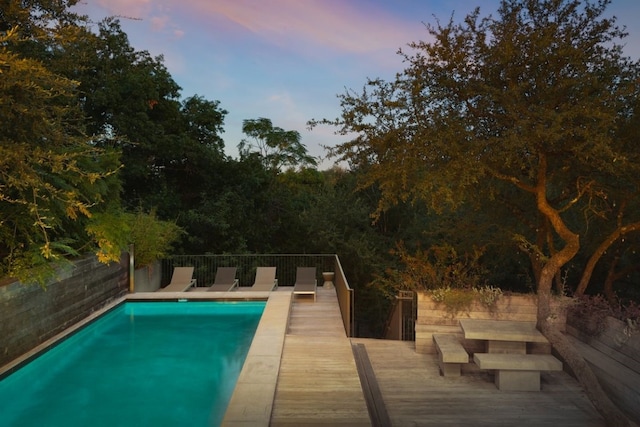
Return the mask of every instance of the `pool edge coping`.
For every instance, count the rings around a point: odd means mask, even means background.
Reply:
[[[271,292],[269,297],[246,358],[223,419],[221,427],[230,427],[239,425],[257,427],[263,426],[268,427],[270,423],[283,351],[289,320],[293,293],[290,291]]]

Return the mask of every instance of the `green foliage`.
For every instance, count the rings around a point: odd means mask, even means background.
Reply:
[[[119,183],[115,174],[119,168],[118,153],[113,150],[97,148],[84,137],[77,100],[76,82],[51,72],[39,61],[19,56],[8,49],[22,36],[13,28],[0,38],[0,115],[3,125],[0,131],[0,211],[3,219],[0,223],[0,252],[3,273],[28,281],[35,280],[41,282],[45,272],[55,271],[52,261],[60,261],[66,256],[75,256],[88,239],[84,227],[90,217],[106,205],[105,200],[118,200]],[[35,267],[39,272],[30,272]]]
[[[606,317],[613,314],[612,307],[604,297],[598,295],[591,297],[586,295],[576,299],[573,304],[569,307],[568,314],[568,322],[572,324],[582,331],[591,336],[596,336],[602,333],[606,326]]]
[[[257,154],[267,168],[275,171],[279,171],[283,168],[289,167],[306,166],[314,166],[317,164],[315,159],[307,153],[307,149],[300,141],[300,134],[296,131],[286,131],[279,127],[274,127],[270,119],[264,118],[244,120],[242,131],[252,140],[242,140],[238,147],[242,157],[246,157],[252,154]]]
[[[435,303],[444,305],[446,311],[452,316],[456,315],[457,313],[469,311],[475,299],[475,295],[474,292],[467,289],[453,289],[449,287],[444,287],[442,288],[434,289],[430,291],[430,295]]]
[[[435,245],[426,250],[418,250],[412,255],[406,249],[403,243],[399,243],[392,253],[398,256],[404,268],[398,272],[396,279],[400,281],[396,285],[396,289],[422,290],[445,289],[463,289],[470,290],[484,285],[486,272],[482,267],[479,260],[483,252],[479,247],[472,253],[467,253],[460,256],[452,246],[446,244],[442,245]]]
[[[475,287],[472,289],[457,289],[449,287],[444,287],[433,289],[428,292],[432,299],[437,304],[442,304],[449,315],[454,316],[459,313],[469,311],[473,303],[477,302],[486,307],[490,312],[494,311],[497,303],[503,294],[501,289],[492,286],[484,285],[485,286]]]
[[[624,302],[620,300],[611,302],[601,295],[583,295],[574,299],[568,309],[568,314],[567,321],[581,331],[591,336],[598,336],[605,330],[606,324],[606,317],[612,317],[627,323],[627,329],[632,332],[637,332],[637,325],[640,320],[640,306],[637,302],[631,301]]]
[[[512,241],[511,251],[520,250],[529,257],[530,269],[540,290],[547,292],[555,275],[587,244],[581,237],[603,238],[586,234],[595,222],[604,220],[610,229],[621,229],[629,223],[637,224],[639,210],[623,210],[623,216],[615,216],[614,206],[637,205],[637,179],[633,185],[628,177],[638,175],[639,152],[628,131],[637,126],[639,64],[623,57],[620,41],[626,34],[604,13],[610,1],[587,3],[572,0],[530,1],[501,1],[497,15],[481,17],[479,8],[458,24],[452,20],[428,26],[429,40],[411,43],[409,53],[401,51],[406,67],[393,81],[369,80],[361,92],[348,91],[341,97],[342,115],[338,121],[321,121],[337,125],[341,134],[357,137],[330,150],[332,154],[362,171],[361,188],[379,188],[381,192],[377,213],[379,217],[392,207],[407,203],[424,204],[432,211],[440,213],[472,205],[480,214],[472,213],[478,225]],[[519,246],[511,237],[519,234]]]
[[[490,285],[486,285],[478,288],[474,288],[475,297],[481,304],[493,311],[498,301],[503,294],[502,289]]]
[[[147,213],[140,210],[134,214],[126,214],[129,232],[129,241],[134,247],[135,266],[136,268],[148,265],[159,259],[165,258],[169,256],[173,243],[177,241],[184,231],[174,222],[158,220],[154,211]]]
[[[485,283],[526,288],[537,280],[545,264],[563,248],[563,240],[537,206],[541,194],[580,237],[581,251],[565,268],[564,280],[576,283],[591,254],[599,253],[605,232],[610,237],[594,282],[625,284],[626,295],[637,295],[639,196],[637,177],[640,163],[638,65],[622,57],[617,41],[623,37],[614,20],[602,18],[607,1],[588,6],[576,1],[503,1],[495,18],[472,13],[459,24],[452,21],[428,27],[431,42],[414,42],[402,53],[407,68],[392,81],[371,80],[359,94],[349,90],[342,98],[341,134],[357,137],[331,151],[352,168],[318,172],[298,133],[276,127],[266,118],[244,121],[240,160],[226,158],[221,135],[226,111],[216,102],[195,95],[180,101],[180,89],[159,57],[134,50],[116,18],[104,19],[93,34],[85,19],[68,12],[71,2],[9,0],[0,13],[0,194],[0,250],[3,272],[44,283],[60,261],[94,250],[103,262],[117,260],[127,245],[134,242],[138,266],[172,253],[337,253],[356,293],[356,322],[376,334],[382,329],[390,299],[400,289],[449,289],[452,307],[464,307],[471,294],[488,306],[498,300],[501,290]]]
[[[99,261],[105,263],[118,262],[122,256],[122,252],[127,250],[128,244],[132,243],[130,236],[132,232],[131,227],[132,225],[131,214],[127,214],[119,210],[116,211],[99,213],[93,216],[87,226],[87,232],[96,244],[96,255]]]
[[[99,33],[86,44],[77,46],[73,54],[82,60],[76,75],[83,97],[82,105],[89,134],[99,147],[116,147],[122,150],[123,169],[120,174],[123,184],[123,202],[128,209],[157,207],[160,218],[175,218],[178,212],[188,211],[202,202],[201,196],[224,160],[224,142],[220,136],[226,111],[220,108],[219,102],[206,100],[198,96],[191,96],[180,102],[180,88],[167,70],[162,56],[153,57],[146,51],[137,51],[132,48],[117,19],[109,18],[98,24]]]
[[[193,96],[186,99],[182,104],[181,111],[181,115],[184,121],[187,135],[194,141],[218,154],[222,154],[224,150],[224,143],[220,135],[223,131],[222,127],[227,110],[221,110],[218,101],[209,101],[199,96]]]

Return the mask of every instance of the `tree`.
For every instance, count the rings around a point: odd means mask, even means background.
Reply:
[[[120,188],[116,173],[120,167],[118,151],[94,147],[84,134],[81,111],[77,102],[77,83],[51,72],[39,61],[15,54],[8,48],[18,46],[23,35],[15,28],[0,36],[0,115],[3,125],[0,131],[0,210],[2,217],[0,224],[0,257],[3,261],[3,273],[28,281],[42,282],[52,271],[51,261],[63,260],[65,255],[75,255],[80,247],[91,242],[85,230],[89,219],[95,213],[107,210],[110,205],[117,203]]]
[[[452,22],[426,27],[433,41],[411,43],[412,55],[401,52],[408,67],[391,82],[371,80],[360,94],[349,91],[341,97],[342,117],[334,121],[343,134],[357,133],[358,137],[333,149],[333,154],[367,170],[363,186],[379,184],[382,194],[379,210],[406,200],[423,200],[437,212],[474,200],[486,207],[509,198],[510,192],[530,201],[524,216],[535,225],[535,234],[519,236],[520,246],[530,251],[537,279],[538,325],[576,374],[594,403],[611,425],[625,425],[629,423],[605,395],[585,361],[550,323],[550,301],[554,279],[581,249],[580,229],[570,222],[597,212],[612,187],[607,183],[618,182],[624,176],[637,176],[638,151],[626,152],[624,142],[614,137],[620,127],[633,113],[633,100],[638,96],[639,66],[623,56],[620,41],[625,35],[612,18],[602,17],[610,0],[585,3],[575,0],[502,0],[496,17],[481,18],[478,8],[459,24]]]
[[[142,206],[147,210],[157,208],[158,217],[175,219],[178,213],[201,203],[201,196],[213,170],[225,159],[223,141],[221,137],[226,110],[222,109],[218,101],[210,101],[195,95],[179,101],[180,89],[164,65],[162,56],[152,58],[147,51],[136,51],[130,44],[117,19],[109,18],[100,23],[93,43],[77,47],[76,56],[83,59],[81,69],[77,77],[81,81],[82,103],[87,119],[87,128],[98,145],[119,147],[123,153],[123,201],[130,210]]]
[[[100,25],[100,34],[92,34],[88,19],[68,11],[77,1],[38,0],[29,2],[9,0],[0,11],[0,116],[4,125],[0,131],[0,251],[3,273],[15,276],[24,282],[31,281],[42,283],[56,270],[54,262],[95,249],[99,260],[104,262],[119,261],[123,250],[130,243],[139,243],[131,233],[129,225],[133,218],[145,218],[144,227],[155,229],[153,237],[141,241],[151,244],[144,249],[147,253],[166,250],[167,241],[177,237],[178,228],[171,222],[164,222],[140,211],[134,216],[123,211],[120,203],[121,183],[120,153],[131,141],[117,136],[117,126],[128,120],[132,127],[145,127],[138,110],[146,111],[156,106],[154,94],[177,88],[163,68],[143,53],[137,56],[114,20],[108,19]],[[181,134],[192,138],[208,152],[214,150],[219,141],[205,131],[217,117],[205,114],[209,104],[186,101],[190,114],[181,115],[179,103],[173,99],[156,109]],[[131,95],[131,105],[118,99],[120,89]],[[203,159],[202,153],[194,153],[192,158]],[[118,107],[129,110],[118,116]],[[118,80],[121,73],[130,78]],[[139,72],[120,73],[131,69]]]
[[[80,82],[81,102],[86,118],[87,131],[99,147],[114,147],[121,150],[124,167],[121,174],[123,185],[123,201],[131,210],[143,205],[147,210],[154,206],[147,199],[161,193],[167,198],[165,172],[170,162],[174,160],[179,163],[181,159],[174,159],[172,151],[178,143],[174,137],[166,132],[163,124],[168,121],[173,125],[178,119],[180,104],[178,100],[179,88],[162,63],[162,57],[152,58],[147,51],[137,51],[130,46],[127,35],[123,32],[117,19],[108,18],[98,24],[98,32],[92,43],[77,47],[75,54],[79,59],[81,72],[76,77]]]
[[[270,119],[264,118],[244,120],[242,130],[252,141],[243,139],[238,146],[241,156],[248,156],[252,153],[257,154],[262,160],[265,166],[273,170],[278,171],[284,167],[307,166],[316,166],[316,161],[312,156],[308,155],[306,147],[300,141],[300,134],[296,131],[286,131],[279,127],[274,127]]]
[[[381,275],[389,266],[391,261],[388,255],[388,248],[397,234],[382,231],[382,220],[375,224],[371,224],[369,213],[375,208],[375,199],[369,196],[372,190],[356,191],[356,173],[335,168],[321,172],[323,179],[320,186],[314,185],[305,201],[305,208],[300,210],[300,223],[305,226],[303,234],[296,236],[290,236],[291,241],[299,245],[304,244],[304,249],[311,253],[334,253],[339,255],[343,270],[347,273],[349,284],[357,295],[354,308],[354,320],[359,336],[380,337],[384,332],[384,327],[390,302],[377,288],[369,285],[377,275]]]

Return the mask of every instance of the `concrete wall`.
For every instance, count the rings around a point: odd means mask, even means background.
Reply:
[[[120,262],[109,265],[100,264],[95,257],[91,256],[74,262],[73,267],[60,272],[58,280],[50,283],[44,288],[37,285],[25,285],[19,282],[14,282],[0,287],[0,367],[35,347],[71,325],[84,318],[107,303],[127,293],[129,285],[128,256],[123,257]]]
[[[136,269],[134,273],[134,287],[133,292],[156,292],[160,287],[162,276],[161,261],[157,261],[151,265]]]

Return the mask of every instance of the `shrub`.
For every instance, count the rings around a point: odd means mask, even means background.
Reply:
[[[497,302],[503,294],[502,289],[490,285],[486,285],[478,288],[474,288],[474,292],[478,301],[483,305],[487,307],[492,312],[495,308]]]
[[[431,290],[441,288],[464,289],[470,290],[484,286],[484,277],[486,273],[478,262],[484,250],[476,248],[473,253],[466,253],[460,256],[453,247],[445,244],[432,246],[426,250],[417,250],[413,255],[409,253],[401,242],[392,253],[399,257],[404,269],[397,272],[397,278],[400,282],[398,287],[403,289],[420,290]]]
[[[445,309],[450,316],[455,316],[457,313],[469,310],[475,299],[475,294],[465,289],[457,289],[448,287],[442,288],[434,289],[429,292],[432,298],[435,303],[444,305]]]
[[[430,290],[429,293],[432,299],[435,303],[444,305],[445,309],[451,316],[455,316],[459,312],[469,311],[474,301],[478,301],[481,304],[486,307],[492,312],[503,293],[500,288],[484,285],[486,286],[476,287],[471,290],[465,289],[459,289],[448,287],[444,287]]]
[[[130,243],[134,245],[135,263],[135,268],[143,267],[152,263],[157,260],[168,256],[174,242],[178,240],[183,231],[178,225],[170,221],[163,221],[156,218],[155,210],[147,213],[140,210],[134,214],[128,214],[128,221],[130,232]]]
[[[609,316],[625,322],[630,333],[637,330],[637,325],[640,320],[640,306],[632,301],[625,303],[618,300],[611,303],[602,295],[583,295],[575,298],[568,311],[568,322],[583,332],[590,336],[596,336],[602,333],[606,327],[605,319]]]

